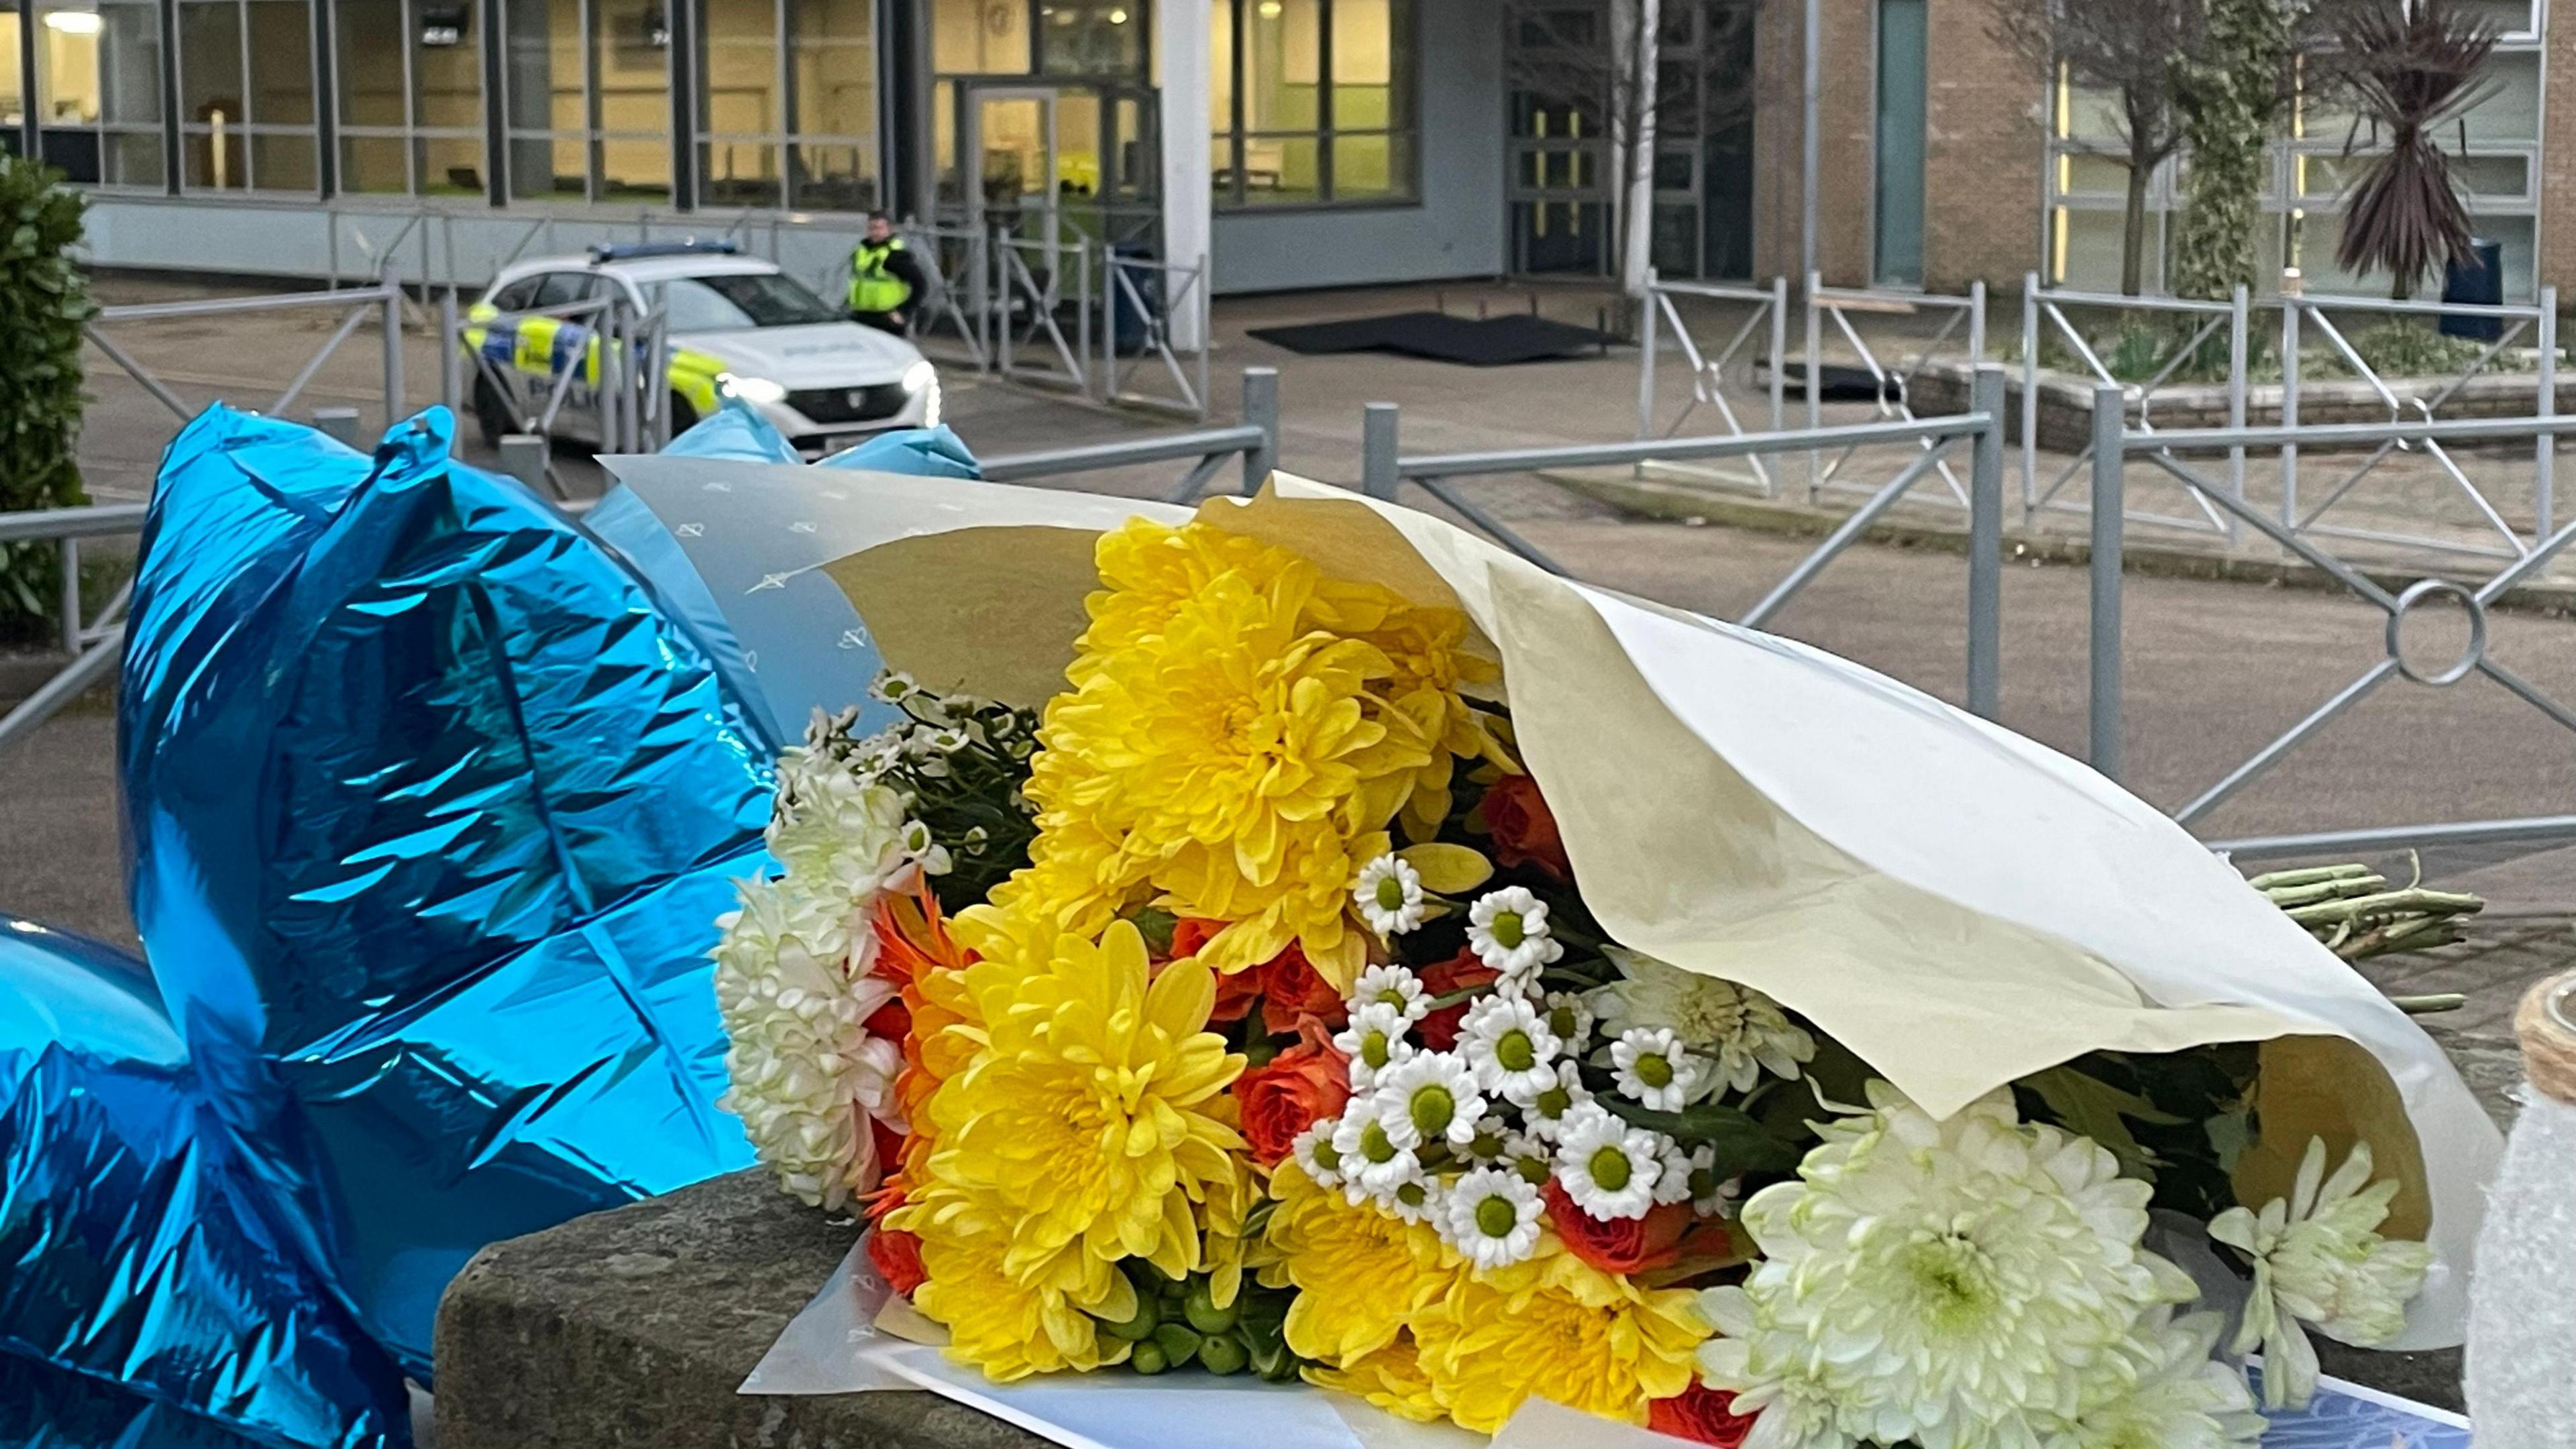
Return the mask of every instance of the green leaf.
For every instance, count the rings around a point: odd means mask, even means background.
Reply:
[[[1781,1172],[1795,1167],[1803,1154],[1738,1109],[1715,1103],[1702,1103],[1677,1112],[1655,1111],[1624,1099],[1604,1095],[1595,1100],[1629,1124],[1668,1135],[1685,1146],[1709,1145],[1715,1149],[1717,1175],[1722,1178],[1746,1171]]]
[[[2070,1067],[2060,1066],[2032,1075],[2021,1082],[2040,1097],[2061,1127],[2091,1139],[2113,1153],[2131,1175],[2152,1179],[2152,1169],[2165,1165],[2156,1154],[2138,1142],[2128,1125],[2128,1119],[2153,1125],[2176,1126],[2187,1120],[2162,1111],[2143,1096],[2123,1090]]]

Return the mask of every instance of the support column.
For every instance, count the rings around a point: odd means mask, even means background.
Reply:
[[[1212,266],[1207,265],[1212,246],[1211,49],[1210,0],[1163,0],[1153,6],[1158,77],[1164,260],[1179,266],[1201,265],[1200,290],[1212,287]],[[1177,351],[1195,352],[1207,344],[1199,325],[1200,307],[1186,304],[1173,308],[1169,329],[1171,343]]]

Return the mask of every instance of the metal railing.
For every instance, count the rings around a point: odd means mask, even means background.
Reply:
[[[1910,394],[1923,372],[1957,345],[1971,370],[1985,363],[1987,297],[1984,281],[1973,282],[1966,296],[1949,296],[1891,289],[1826,287],[1819,273],[1810,272],[1805,284],[1805,399],[1808,428],[1820,429],[1823,388],[1823,328],[1829,321],[1857,355],[1873,382],[1873,409],[1880,418],[1915,421]],[[1929,336],[1897,342],[1898,349],[1884,360],[1853,323],[1853,313],[1912,316],[1930,313],[1943,319]],[[1820,465],[1820,452],[1808,453],[1807,490],[1811,502],[1834,485],[1856,449],[1846,447],[1830,465]],[[1966,507],[1969,498],[1954,471],[1936,460],[1937,469],[1958,506]]]
[[[1105,402],[1163,410],[1203,420],[1208,414],[1211,308],[1206,257],[1188,266],[1105,249],[1102,254],[1101,324],[1099,331],[1100,398]],[[1161,377],[1171,385],[1170,394],[1143,391],[1136,383],[1148,360],[1159,362]],[[1176,337],[1195,339],[1187,368],[1175,346]],[[1132,350],[1127,341],[1129,321],[1136,335]]]
[[[1971,408],[1965,413],[1927,418],[1905,417],[1784,432],[1728,434],[1484,452],[1406,456],[1400,450],[1400,411],[1393,403],[1368,403],[1364,411],[1362,489],[1368,496],[1395,502],[1404,483],[1413,483],[1520,557],[1555,574],[1566,574],[1564,566],[1461,491],[1465,479],[1561,469],[1787,455],[1897,443],[1917,445],[1919,453],[1895,478],[1882,485],[1736,622],[1761,628],[1926,475],[1944,464],[1945,455],[1962,441],[1971,444],[1970,479],[1964,495],[1970,518],[1967,695],[1970,709],[1991,720],[1996,715],[1999,681],[2002,484],[2006,383],[2002,368],[1981,363],[1972,373]]]
[[[37,727],[94,685],[113,674],[121,655],[125,629],[124,614],[133,589],[130,579],[93,619],[83,620],[79,544],[83,539],[133,534],[141,530],[148,512],[144,504],[111,504],[0,514],[0,543],[53,541],[61,564],[61,642],[68,657],[66,664],[29,696],[0,717],[0,748]]]
[[[1758,335],[1767,337],[1768,410],[1767,432],[1784,431],[1786,372],[1781,360],[1787,352],[1789,308],[1787,279],[1776,277],[1768,288],[1689,282],[1668,282],[1649,272],[1642,311],[1637,438],[1679,437],[1700,407],[1715,411],[1728,436],[1744,436],[1748,433],[1726,394],[1731,375],[1740,372],[1747,390],[1752,390],[1756,363],[1744,350]],[[1691,371],[1690,397],[1667,427],[1658,424],[1658,358],[1661,332],[1668,327]],[[1721,346],[1704,350],[1676,298],[1749,305],[1750,310]],[[1777,498],[1780,480],[1769,457],[1748,454],[1744,460],[1765,497]],[[1705,477],[1718,477],[1658,458],[1657,463]]]
[[[1196,501],[1229,458],[1241,459],[1241,493],[1254,494],[1277,465],[1279,438],[1278,373],[1271,367],[1246,367],[1241,374],[1242,421],[1230,426],[1158,434],[1116,442],[989,457],[981,461],[987,481],[1019,483],[1184,459],[1197,460],[1165,500],[1177,504]]]
[[[2044,509],[2082,513],[2090,506],[2059,498],[2066,484],[2083,471],[2092,454],[2090,441],[2043,487],[2039,482],[2043,352],[2053,339],[2073,353],[2092,385],[2123,385],[2065,309],[2075,307],[2175,322],[2171,336],[2157,338],[2154,372],[2134,387],[2141,430],[2152,430],[2156,390],[2202,355],[2202,351],[2223,329],[2228,355],[2228,427],[2246,424],[2251,310],[2248,289],[2239,284],[2228,302],[2101,293],[2043,287],[2037,272],[2024,277],[2021,343],[2022,507],[2026,526]],[[2190,494],[2202,513],[2199,519],[2133,512],[2131,520],[2190,530],[2208,529],[2234,540],[2238,532],[2231,518]],[[2244,497],[2244,450],[2229,451],[2229,480],[2236,497]]]
[[[2551,414],[2512,418],[2405,420],[2369,424],[2134,431],[2127,427],[2123,389],[2103,383],[2094,392],[2088,715],[2088,758],[2098,771],[2118,781],[2125,763],[2122,612],[2125,475],[2130,459],[2142,458],[2239,523],[2263,535],[2386,615],[2383,658],[2173,813],[2188,827],[2266,773],[2332,721],[2395,678],[2437,690],[2481,674],[2550,720],[2576,734],[2576,712],[2494,658],[2489,651],[2488,611],[2500,598],[2535,575],[2576,538],[2576,522],[2561,526],[2475,585],[2428,575],[2393,591],[2329,551],[2293,517],[2277,518],[2196,469],[2181,456],[2235,449],[2370,446],[2421,446],[2538,438],[2544,446],[2576,430],[2576,418]],[[2270,836],[2215,844],[2242,855],[2287,855],[2419,842],[2576,838],[2576,817],[2558,815]],[[2468,617],[2468,639],[2459,656],[2438,669],[2421,668],[2404,653],[2402,631],[2408,614],[2435,599],[2457,604]]]
[[[343,315],[334,329],[269,404],[257,411],[278,416],[293,406],[338,349],[371,316],[378,320],[381,333],[382,398],[388,420],[400,415],[406,406],[403,348],[404,291],[396,269],[388,262],[372,287],[110,306],[101,308],[83,330],[86,341],[185,423],[201,410],[180,398],[164,380],[109,335],[109,327],[162,320],[210,318],[283,311],[338,309]]]
[[[589,421],[589,440],[601,453],[648,453],[668,444],[672,434],[670,371],[672,344],[663,307],[639,308],[621,287],[605,296],[487,322],[460,319],[452,290],[442,300],[442,397],[453,407],[462,392],[479,412],[486,395],[501,408],[511,425],[497,441],[502,471],[551,493],[559,503],[571,495],[552,459],[554,440],[563,432],[567,409]],[[465,333],[472,328],[513,327],[548,318],[559,326],[547,349],[551,373],[542,399],[521,396],[527,373],[493,359],[485,348],[468,346]],[[464,394],[453,374],[459,359],[471,362],[477,385]]]

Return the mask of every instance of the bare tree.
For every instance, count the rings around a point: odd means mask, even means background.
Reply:
[[[1695,134],[1750,117],[1757,101],[1747,76],[1706,74],[1677,94],[1662,86],[1664,38],[1698,32],[1701,58],[1731,54],[1750,35],[1762,0],[1504,0],[1505,23],[1516,30],[1507,84],[1530,102],[1567,114],[1604,145],[1619,276],[1628,295],[1641,295],[1651,254],[1654,156],[1658,134],[1675,131]]]
[[[2177,103],[2180,62],[2197,53],[2203,40],[2205,13],[2199,0],[1989,0],[1992,37],[2020,60],[2041,84],[2052,88],[2061,81],[2076,88],[2109,93],[2117,108],[2114,121],[2116,148],[2095,148],[2121,162],[2127,170],[2121,277],[2122,293],[2135,296],[2142,290],[2147,233],[2148,193],[2155,171],[2183,145],[2186,119]]]

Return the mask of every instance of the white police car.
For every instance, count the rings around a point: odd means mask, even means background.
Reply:
[[[674,435],[715,410],[725,390],[756,406],[808,458],[839,451],[885,429],[937,425],[942,402],[936,370],[908,341],[853,322],[772,263],[736,254],[731,242],[674,242],[595,247],[588,255],[524,260],[504,270],[470,311],[461,343],[474,366],[473,410],[486,442],[519,429],[511,414],[541,416],[566,370],[578,368],[556,417],[555,435],[599,441],[591,390],[598,378],[599,340],[582,305],[623,293],[630,316],[667,307],[670,346],[667,382]]]

